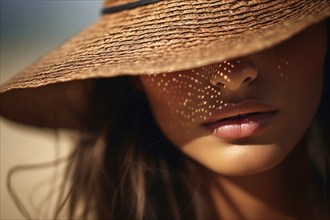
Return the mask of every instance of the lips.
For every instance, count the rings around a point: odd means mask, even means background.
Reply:
[[[217,136],[224,139],[238,139],[255,135],[258,132],[268,124],[270,123],[277,112],[278,111],[275,107],[260,101],[254,100],[248,100],[238,103],[230,103],[223,106],[215,111],[211,112],[211,116],[203,125],[208,131]]]

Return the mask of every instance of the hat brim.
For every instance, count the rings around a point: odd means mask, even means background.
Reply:
[[[92,78],[164,73],[194,68],[253,53],[273,46],[287,39],[311,25],[319,22],[330,15],[329,1],[279,1],[261,1],[257,3],[250,1],[240,1],[236,4],[231,4],[220,1],[172,1],[161,1],[157,3],[135,9],[102,16],[100,20],[61,46],[40,59],[22,71],[16,76],[1,86],[1,114],[25,123],[48,126],[44,119],[37,120],[18,112],[23,106],[33,106],[34,112],[38,112],[42,109],[52,110],[46,106],[58,106],[66,101],[67,93],[56,97],[52,101],[35,99],[35,105],[31,101],[36,94],[40,94],[40,90],[58,90],[61,86],[56,84],[67,82]],[[59,122],[51,125],[57,127],[75,127],[70,125],[74,122],[63,125]],[[43,117],[48,117],[55,114],[49,113]],[[24,118],[30,118],[27,122]],[[50,83],[55,85],[49,87]],[[46,84],[48,88],[43,88]]]

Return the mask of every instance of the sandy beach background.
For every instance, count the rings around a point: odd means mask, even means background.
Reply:
[[[1,191],[0,218],[5,220],[14,219],[23,219],[23,215],[19,211],[7,189],[8,171],[14,171],[9,185],[18,197],[16,201],[21,201],[31,218],[47,219],[51,217],[52,207],[52,202],[46,199],[52,188],[57,186],[60,180],[61,169],[56,169],[52,166],[46,166],[47,163],[64,156],[69,152],[71,143],[71,134],[65,131],[57,132],[28,127],[0,118],[0,139]],[[1,45],[0,82],[2,83],[26,66],[73,35],[98,19],[103,1],[101,0],[1,0],[1,31]],[[54,176],[54,171],[59,172]],[[40,165],[46,163],[44,167]]]

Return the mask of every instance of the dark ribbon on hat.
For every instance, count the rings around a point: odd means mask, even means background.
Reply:
[[[139,1],[133,2],[117,6],[105,8],[102,10],[102,14],[107,14],[119,12],[124,10],[128,10],[133,9],[138,7],[147,5],[161,1],[162,0],[141,0]]]

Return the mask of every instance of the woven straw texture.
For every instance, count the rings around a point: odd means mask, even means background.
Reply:
[[[239,1],[233,0],[220,1],[216,0],[203,1],[199,0],[165,0],[156,3],[130,10],[102,16],[99,21],[82,32],[58,48],[26,68],[2,86],[0,90],[2,92],[17,88],[30,88],[43,86],[49,84],[89,78],[162,73],[188,69],[209,64],[244,55],[270,47],[290,37],[310,25],[320,21],[330,15],[330,5],[329,0],[243,0]],[[105,6],[114,6],[132,1],[110,1],[105,1]]]
[[[80,33],[64,44],[32,64],[0,87],[0,114],[15,121],[31,125],[55,128],[79,129],[85,126],[83,122],[88,114],[88,101],[94,84],[93,80],[82,80],[103,77],[111,77],[123,75],[135,75],[164,73],[194,68],[250,54],[273,46],[287,39],[311,25],[316,23],[330,16],[330,0],[191,0],[165,0],[136,8],[102,16],[97,22]],[[104,7],[111,7],[133,2],[136,0],[105,0]]]

